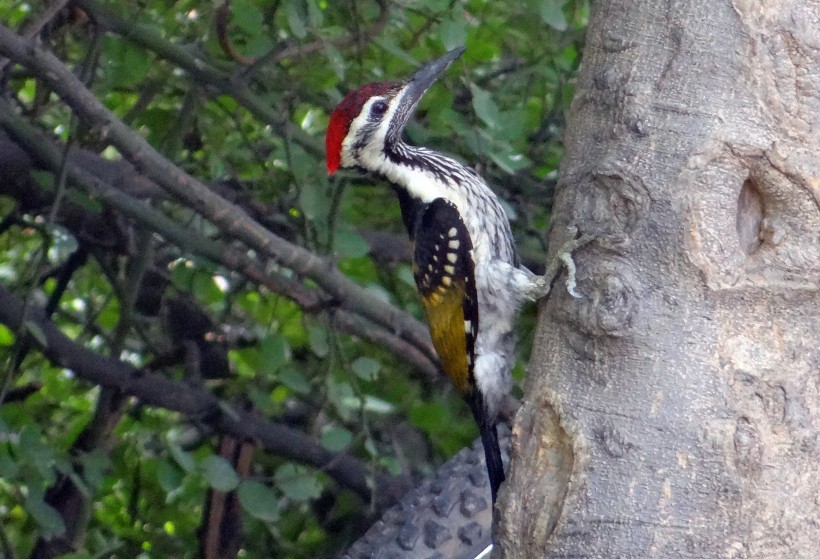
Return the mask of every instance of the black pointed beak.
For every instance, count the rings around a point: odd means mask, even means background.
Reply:
[[[449,67],[455,60],[461,56],[466,49],[462,46],[452,50],[441,57],[428,63],[419,69],[408,81],[407,97],[413,100],[414,104],[419,100],[424,93]]]
[[[386,140],[388,145],[399,140],[403,129],[409,119],[422,96],[449,67],[455,60],[461,56],[466,49],[462,46],[452,50],[439,58],[424,65],[411,76],[406,82],[401,93],[400,105],[394,115]]]

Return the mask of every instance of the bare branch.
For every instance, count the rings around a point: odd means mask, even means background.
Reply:
[[[354,491],[366,500],[373,500],[380,509],[392,503],[408,486],[403,480],[384,473],[375,472],[367,465],[350,455],[331,453],[316,441],[297,430],[262,418],[255,413],[236,408],[203,388],[186,383],[173,381],[163,375],[142,371],[120,360],[100,355],[78,346],[63,334],[54,323],[46,319],[43,309],[29,306],[24,320],[33,322],[43,334],[46,346],[41,349],[53,365],[71,370],[78,378],[104,387],[115,388],[147,405],[163,408],[201,419],[218,432],[229,435],[239,440],[257,441],[268,451],[296,462],[322,469],[341,485]],[[23,326],[23,301],[0,285],[0,322],[16,332]],[[371,487],[379,488],[378,494],[374,494]]]
[[[242,73],[246,74],[252,73],[269,62],[278,62],[290,58],[302,56],[325,49],[327,44],[340,48],[359,42],[363,46],[381,32],[388,21],[390,12],[387,0],[378,0],[379,16],[371,26],[358,36],[349,36],[341,37],[331,40],[320,40],[297,46],[278,47],[265,54],[252,63],[251,67]]]
[[[194,233],[178,225],[163,214],[119,191],[98,175],[109,176],[109,167],[90,166],[95,173],[70,162],[67,168],[69,180],[92,195],[103,200],[122,213],[158,233],[181,249],[206,258],[244,276],[255,283],[293,300],[307,312],[333,311],[334,323],[340,330],[383,345],[404,361],[410,355],[410,362],[430,380],[439,380],[437,360],[387,329],[364,324],[351,310],[339,309],[333,298],[321,290],[309,289],[297,280],[266,270],[264,265],[244,252]],[[56,171],[60,164],[60,149],[15,113],[8,103],[0,99],[0,123],[20,144],[0,141],[0,167],[9,179],[27,174],[31,162],[26,160],[26,152],[20,152],[21,146],[45,168]],[[28,180],[7,180],[3,186],[7,193],[29,204],[48,204],[49,200],[42,197],[39,189],[32,189]],[[88,210],[66,201],[64,205],[71,221],[65,224],[79,236],[89,224],[99,222],[99,216],[90,216]],[[127,169],[122,173],[129,178],[122,183],[130,185],[144,183],[156,189],[155,184],[144,179],[137,181],[133,171]],[[113,249],[124,249],[123,243],[116,243]],[[10,191],[18,181],[21,185],[14,191]]]
[[[244,55],[238,51],[232,42],[228,30],[231,13],[230,0],[225,0],[221,5],[216,8],[214,14],[216,35],[220,46],[227,56],[242,65],[248,65],[252,64],[256,61],[256,57],[249,57]]]
[[[242,209],[214,193],[198,180],[169,161],[101,104],[59,59],[31,42],[21,38],[4,26],[0,26],[0,52],[41,75],[51,88],[88,124],[98,128],[135,167],[171,194],[201,214],[224,233],[243,242],[257,251],[274,259],[282,265],[310,278],[329,293],[341,307],[358,314],[392,331],[435,360],[435,354],[426,328],[408,314],[373,296],[369,291],[350,280],[330,263],[307,250],[278,237],[253,219]]]
[[[27,26],[23,34],[23,36],[30,39],[34,37],[48,24],[52,21],[59,12],[63,10],[70,1],[71,0],[59,0],[52,3],[39,18]],[[9,59],[3,57],[0,61],[0,71],[9,63]]]
[[[288,120],[267,100],[255,94],[245,83],[229,73],[220,70],[196,54],[194,50],[170,42],[154,27],[143,25],[135,25],[133,21],[120,18],[112,11],[93,0],[76,0],[76,4],[85,9],[98,25],[132,41],[141,46],[158,54],[187,72],[211,95],[216,96],[227,93],[262,122],[269,124],[281,134],[290,138],[314,155],[322,155],[324,149],[321,140],[309,135],[305,131]]]
[[[244,274],[253,281],[289,298],[308,308],[319,304],[322,296],[312,292],[295,280],[265,270],[263,265],[242,251],[220,244],[179,225],[168,217],[106,183],[95,175],[69,162],[66,168],[69,180],[75,185],[161,235],[183,250],[203,256],[228,268]],[[0,98],[0,124],[14,136],[22,146],[46,168],[56,172],[61,163],[59,150],[15,113],[8,103]]]

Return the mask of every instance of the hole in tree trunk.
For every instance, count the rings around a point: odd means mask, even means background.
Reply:
[[[751,179],[745,179],[738,198],[736,225],[740,247],[747,254],[751,254],[757,251],[762,243],[760,234],[764,213],[763,197],[755,182]]]

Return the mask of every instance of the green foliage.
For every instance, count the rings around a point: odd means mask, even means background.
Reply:
[[[202,339],[225,348],[225,363],[199,347],[200,375],[191,375],[183,358],[155,369],[169,381],[208,389],[228,404],[188,416],[125,398],[113,423],[93,432],[102,439],[78,450],[104,399],[118,397],[77,378],[77,371],[45,358],[46,335],[33,319],[16,329],[0,325],[0,397],[30,386],[32,394],[0,406],[0,529],[20,557],[28,556],[37,538],[63,534],[65,522],[45,496],[58,476],[65,476],[89,502],[85,537],[72,557],[194,557],[208,491],[236,491],[244,520],[243,557],[337,557],[371,508],[323,471],[255,447],[252,468],[242,473],[230,455],[220,455],[220,435],[210,428],[213,416],[251,407],[260,416],[288,426],[327,451],[348,453],[379,474],[427,472],[477,436],[467,408],[444,382],[431,382],[407,356],[341,328],[335,314],[339,302],[324,293],[310,309],[258,282],[242,266],[224,267],[159,232],[148,235],[97,197],[70,183],[59,212],[51,216],[49,204],[24,205],[13,195],[0,199],[0,212],[8,218],[0,236],[0,285],[39,307],[57,288],[60,269],[79,246],[90,248],[89,258],[72,276],[52,320],[77,346],[142,367],[178,348],[174,336],[193,331],[200,322],[188,316],[173,335],[168,301],[179,300],[194,308],[210,322]],[[335,265],[373,297],[422,320],[410,268],[394,250],[382,255],[370,245],[369,231],[405,234],[391,189],[348,172],[327,178],[322,139],[330,111],[349,89],[371,80],[401,78],[444,51],[465,44],[468,51],[424,98],[408,133],[412,141],[448,152],[480,170],[507,203],[520,250],[537,267],[543,256],[551,193],[562,151],[560,140],[573,89],[588,8],[584,0],[534,0],[514,2],[427,0],[391,5],[385,18],[377,1],[330,2],[323,0],[233,0],[226,30],[232,49],[255,64],[235,60],[216,34],[217,3],[148,0],[131,5],[110,1],[111,14],[126,21],[126,30],[102,34],[77,14],[56,16],[43,41],[70,69],[91,68],[87,82],[93,94],[172,162],[243,207],[249,216],[284,238],[312,251],[323,265]],[[14,66],[6,88],[31,124],[61,141],[71,138],[79,149],[118,161],[102,130],[90,129],[29,70]],[[262,258],[175,199],[157,197],[141,204],[171,219],[191,235],[190,243],[207,240],[253,258]],[[46,12],[47,2],[0,4],[0,21],[20,32]],[[291,271],[285,258],[264,261],[265,273],[313,292],[316,283]],[[161,277],[162,306],[150,312],[136,292],[149,271]],[[55,173],[33,170],[27,187],[46,194],[57,191]],[[72,223],[75,215],[97,217],[94,223]],[[23,361],[13,368],[14,356],[26,346]],[[518,357],[524,363],[529,349],[525,341]],[[426,440],[427,449],[405,448]]]
[[[336,452],[344,451],[349,446],[353,439],[352,433],[349,430],[342,427],[335,427],[331,426],[322,433],[321,440],[322,444],[329,450]]]
[[[205,458],[201,465],[202,470],[210,486],[217,491],[226,492],[234,490],[238,485],[240,480],[239,476],[228,461],[220,456],[211,455]]]
[[[275,523],[279,518],[277,496],[270,488],[258,481],[248,480],[241,483],[238,489],[238,497],[243,508],[250,515],[266,523]]]
[[[307,501],[318,497],[321,489],[321,485],[315,473],[304,468],[291,464],[284,464],[277,469],[274,476],[274,480],[283,493],[285,497],[294,501],[299,502]]]

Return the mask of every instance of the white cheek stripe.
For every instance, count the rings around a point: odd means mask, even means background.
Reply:
[[[375,168],[379,166],[372,164],[383,157],[383,148],[387,131],[396,111],[401,104],[399,99],[404,95],[404,91],[400,91],[392,100],[380,95],[373,96],[365,102],[360,112],[351,122],[348,133],[342,142],[341,157],[341,163],[343,167],[350,167],[360,164],[366,168]],[[378,128],[374,132],[369,142],[361,148],[358,162],[353,156],[353,148],[358,139],[358,132],[367,122],[373,103],[379,100],[386,101],[388,105],[388,110],[382,118]]]

